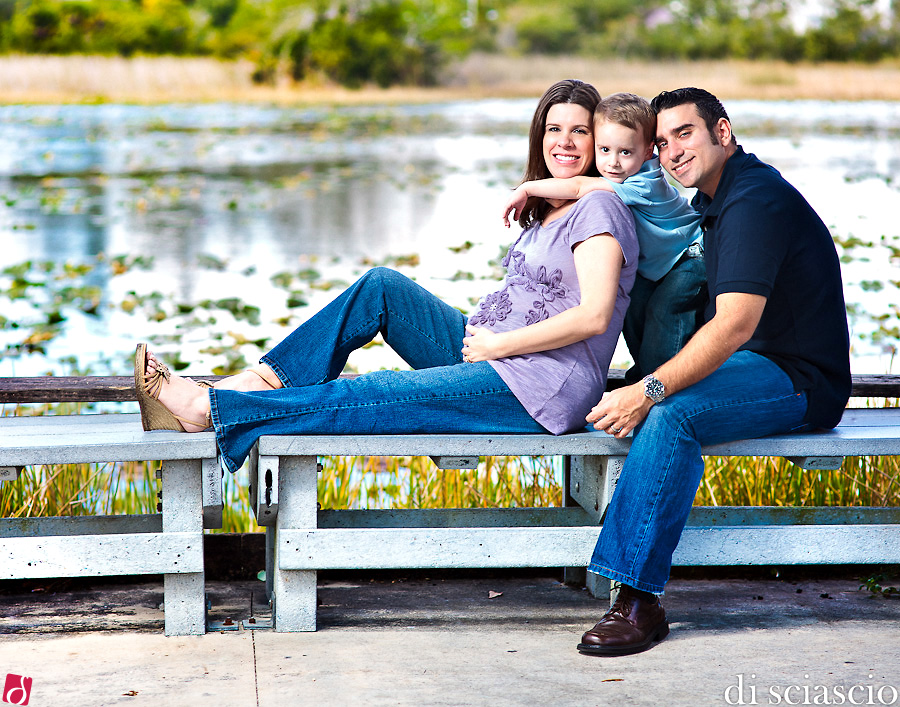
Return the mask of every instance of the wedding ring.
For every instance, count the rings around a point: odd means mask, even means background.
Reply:
[[[617,433],[621,432],[622,427],[618,428],[611,428],[611,431],[615,434],[619,434]]]

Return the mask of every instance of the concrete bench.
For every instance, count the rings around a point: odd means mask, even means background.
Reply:
[[[316,571],[334,568],[487,567],[585,567],[630,442],[589,431],[558,437],[540,435],[474,436],[461,435],[356,437],[340,436],[262,437],[252,456],[252,497],[259,524],[267,527],[267,584],[277,631],[315,630]],[[0,519],[0,579],[150,574],[164,574],[166,634],[195,634],[205,632],[203,527],[221,527],[222,486],[213,433],[144,432],[137,414],[0,417],[0,481],[14,482],[25,465],[160,460],[163,493],[162,514],[74,518]],[[473,468],[481,455],[563,455],[566,459],[566,508],[399,511],[317,511],[316,482],[319,455],[432,456],[441,468]],[[676,565],[900,562],[900,514],[897,509],[732,509],[695,509],[675,558]],[[809,468],[833,468],[846,456],[900,454],[900,410],[848,410],[838,431],[823,434],[793,435],[732,443],[704,450],[706,454],[790,456]],[[128,377],[0,378],[0,404],[135,400],[133,381]],[[900,397],[900,375],[856,375],[853,390],[854,397]],[[610,370],[609,388],[621,386],[624,371]]]
[[[345,569],[434,568],[587,567],[606,508],[631,443],[589,429],[569,435],[262,436],[251,459],[252,500],[259,524],[267,526],[267,587],[273,606],[273,620],[276,631],[310,631],[316,628],[316,573],[320,570]],[[565,455],[568,459],[566,481],[570,506],[560,508],[395,510],[317,510],[318,457],[343,455],[388,456],[430,456],[440,468],[475,468],[480,456]],[[674,565],[754,565],[900,563],[900,508],[708,508],[695,508],[674,557]],[[846,456],[900,455],[900,408],[886,409],[847,409],[837,430],[738,441],[703,448],[705,456],[784,456],[805,469],[838,469]],[[594,594],[608,593],[608,584],[592,576]]]
[[[213,432],[189,435],[171,432],[143,432],[139,414],[87,414],[66,416],[0,417],[0,481],[15,482],[24,466],[43,464],[66,464],[135,461],[161,461],[162,509],[161,514],[46,518],[0,518],[0,579],[164,574],[165,634],[170,635],[203,634],[206,626],[206,602],[204,590],[203,527],[222,527],[222,479]]]

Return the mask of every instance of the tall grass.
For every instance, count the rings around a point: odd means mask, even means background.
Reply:
[[[323,471],[319,478],[319,497],[322,508],[458,508],[560,506],[562,497],[561,459],[552,457],[527,458],[488,457],[474,470],[440,470],[426,457],[328,457],[323,460]],[[157,462],[124,462],[100,464],[41,465],[25,468],[18,481],[0,484],[0,517],[16,518],[63,516],[143,514],[156,512],[161,483],[156,477]],[[252,532],[260,530],[252,514],[246,478],[226,474],[223,485],[223,528],[211,532]]]
[[[586,56],[514,56],[477,52],[463,59],[450,62],[443,72],[441,85],[434,88],[409,87],[348,89],[314,82],[259,85],[252,83],[253,62],[246,60],[226,61],[205,57],[130,57],[22,55],[0,56],[0,103],[65,103],[93,101],[157,103],[173,101],[242,101],[358,104],[384,101],[399,102],[505,96],[536,97],[561,76],[578,76],[592,82],[603,95],[625,89],[648,97],[684,82],[686,77],[724,99],[787,100],[808,99],[839,100],[900,100],[900,67],[895,60],[879,63],[790,63],[768,60],[676,61],[639,61]]]
[[[230,100],[249,98],[265,92],[252,85],[251,75],[254,67],[251,61],[224,61],[202,57],[144,57],[13,55],[0,57],[0,90],[4,102],[32,102],[128,100],[155,102],[170,100]]]
[[[328,457],[323,460],[323,470],[318,483],[319,501],[322,508],[466,508],[560,506],[562,497],[562,465],[559,457],[485,457],[476,469],[441,470],[427,457],[357,457]]]
[[[896,457],[860,457],[846,458],[840,469],[832,471],[804,470],[781,457],[708,457],[705,461],[705,474],[694,505],[710,506],[900,506],[900,460]]]
[[[160,484],[155,478],[155,465],[150,462],[123,462],[119,463],[91,464],[40,465],[25,468],[18,481],[4,483],[0,488],[0,516],[13,518],[59,516],[136,514],[156,512],[156,495]]]
[[[426,457],[325,457],[318,484],[320,506],[324,509],[534,507],[560,506],[562,497],[562,461],[560,457],[486,457],[476,470],[440,470]],[[900,461],[895,457],[847,458],[839,471],[806,471],[781,458],[707,457],[706,473],[694,503],[701,506],[900,506]],[[0,484],[0,517],[15,517],[155,513],[160,484],[155,475],[157,464],[148,461],[114,464],[49,465],[26,468],[19,481]],[[225,504],[222,529],[214,532],[259,532],[251,511],[246,481],[239,476],[226,475],[223,490]]]
[[[148,514],[158,512],[159,493],[162,489],[161,482],[156,476],[159,462],[122,462],[118,463],[92,464],[40,465],[25,468],[18,481],[0,483],[0,517],[15,518],[65,516]],[[223,527],[210,532],[251,532],[258,529],[251,511],[247,484],[227,474],[223,483]]]

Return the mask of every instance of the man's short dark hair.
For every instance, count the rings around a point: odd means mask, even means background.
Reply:
[[[664,91],[657,95],[651,102],[651,107],[657,115],[664,110],[673,108],[686,104],[695,104],[698,115],[702,118],[713,141],[717,141],[715,130],[718,121],[723,118],[731,122],[723,105],[715,96],[706,90],[692,87],[688,87],[669,91]]]

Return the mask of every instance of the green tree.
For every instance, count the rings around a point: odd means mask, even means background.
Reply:
[[[864,0],[852,3],[847,0],[837,0],[834,4],[832,13],[825,17],[819,27],[814,28],[807,33],[805,44],[805,53],[807,58],[813,61],[846,61],[850,60],[877,61],[892,53],[895,49],[888,35],[881,27],[881,17],[875,11],[874,0]]]
[[[417,16],[417,5],[411,0],[377,0],[358,7],[320,8],[312,17],[295,13],[291,21],[281,25],[287,29],[275,37],[260,62],[257,77],[261,80],[272,79],[279,69],[286,70],[297,80],[317,73],[348,87],[357,87],[369,82],[384,86],[395,84],[433,84],[442,61],[442,54],[437,43],[424,37],[414,21]]]

